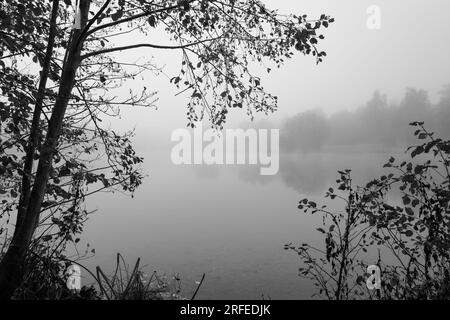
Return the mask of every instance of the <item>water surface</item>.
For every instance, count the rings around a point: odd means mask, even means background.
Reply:
[[[382,153],[358,152],[328,152],[292,155],[281,155],[279,175],[272,177],[259,176],[259,167],[239,166],[210,167],[206,166],[174,166],[170,160],[169,150],[144,154],[145,159],[144,170],[149,176],[133,198],[117,193],[103,193],[90,199],[90,208],[99,209],[88,222],[83,237],[96,251],[95,257],[85,262],[91,268],[100,265],[107,270],[112,269],[116,252],[123,253],[131,265],[140,256],[149,273],[155,270],[169,276],[177,272],[182,280],[183,294],[190,297],[202,275],[206,272],[206,280],[197,298],[202,299],[260,299],[262,295],[276,299],[306,299],[311,297],[313,290],[311,283],[297,276],[299,261],[295,254],[283,250],[284,244],[309,242],[321,245],[320,239],[314,230],[320,223],[319,217],[306,215],[297,209],[298,201],[306,196],[320,203],[326,203],[323,198],[324,191],[338,179],[337,170],[351,168],[356,183],[363,183],[379,175],[389,155]]]

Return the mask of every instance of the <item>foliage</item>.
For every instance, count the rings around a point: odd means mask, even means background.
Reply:
[[[49,18],[50,7],[46,1],[34,2],[36,1],[16,0],[14,1],[2,1],[0,5],[0,58],[0,67],[5,67],[4,59],[9,58],[24,56],[35,56],[34,62],[42,61],[45,50],[45,34],[49,28]]]
[[[306,213],[322,214],[323,226],[316,230],[325,237],[325,249],[320,249],[305,243],[299,246],[287,244],[284,249],[295,251],[305,265],[299,269],[299,275],[313,281],[318,290],[318,294],[329,299],[344,300],[349,298],[355,294],[359,295],[363,293],[356,280],[363,262],[358,259],[360,251],[367,252],[367,247],[371,244],[366,241],[368,231],[374,228],[367,224],[364,211],[360,210],[359,195],[352,185],[351,170],[340,171],[339,187],[337,192],[331,187],[325,195],[332,200],[338,199],[345,202],[345,211],[330,211],[327,206],[319,207],[316,202],[305,199],[300,201],[298,208]],[[338,193],[343,192],[344,196]]]
[[[95,300],[100,298],[94,286],[83,286],[80,291],[69,290],[67,286],[68,274],[68,268],[75,262],[69,259],[64,253],[64,249],[61,246],[51,245],[47,242],[36,242],[35,240],[25,262],[26,271],[24,280],[20,286],[15,292],[13,299],[18,300]],[[78,257],[78,259],[84,259],[88,257],[87,249],[83,257]]]
[[[154,272],[149,276],[144,272],[139,259],[131,270],[121,254],[117,254],[113,275],[107,275],[100,267],[96,268],[95,274],[78,262],[72,260],[65,256],[62,251],[51,248],[46,244],[35,246],[34,251],[29,255],[26,264],[29,269],[23,283],[16,291],[13,299],[20,300],[24,299],[29,300],[179,300],[184,299],[180,296],[181,286],[181,280],[176,276],[170,281]],[[83,287],[79,290],[69,290],[67,286],[68,274],[67,269],[74,264],[81,267],[83,272],[89,274],[94,281],[92,285]],[[86,255],[83,259],[89,258]]]
[[[277,109],[277,98],[264,90],[260,78],[250,71],[253,64],[271,63],[278,67],[297,52],[314,56],[319,63],[327,54],[318,48],[318,42],[325,37],[318,32],[335,20],[324,14],[314,21],[305,15],[283,15],[266,7],[260,0],[187,0],[151,1],[137,0],[112,2],[57,0],[38,2],[14,0],[0,6],[1,25],[0,42],[0,158],[1,234],[8,229],[11,215],[16,216],[15,232],[0,264],[0,298],[8,298],[24,277],[23,270],[29,270],[25,257],[32,243],[53,243],[59,248],[65,248],[67,244],[76,244],[89,213],[83,204],[87,197],[100,191],[119,191],[133,194],[143,179],[140,168],[143,159],[136,154],[131,143],[132,132],[119,133],[108,126],[106,119],[118,117],[122,107],[154,107],[156,93],[146,87],[130,89],[127,96],[121,90],[148,71],[159,74],[161,69],[153,64],[147,55],[145,62],[129,63],[115,58],[114,53],[143,47],[153,51],[178,50],[181,54],[179,73],[171,78],[171,83],[188,95],[187,112],[188,125],[192,127],[207,114],[212,127],[221,129],[230,110],[245,108],[250,116],[255,112],[271,113]],[[136,44],[136,37],[162,31],[172,40],[170,45],[146,42]],[[125,34],[129,44],[118,46],[119,41]],[[10,242],[5,235],[4,244]]]
[[[317,230],[325,236],[325,251],[306,244],[298,246],[290,244],[285,248],[295,251],[306,265],[300,269],[300,276],[314,280],[321,296],[331,299],[374,298],[391,299],[450,299],[449,251],[450,247],[450,142],[437,138],[425,129],[423,122],[415,122],[410,125],[416,128],[415,135],[423,143],[408,149],[409,161],[397,161],[392,156],[384,167],[390,173],[370,182],[365,187],[352,187],[350,169],[340,173],[338,193],[331,187],[326,195],[327,198],[344,200],[346,205],[345,212],[331,211],[325,206],[319,208],[316,203],[307,199],[300,201],[299,209],[323,216],[324,227]],[[376,296],[366,288],[364,274],[367,266],[363,258],[378,250],[378,264],[382,272],[382,289]]]
[[[95,102],[84,99],[88,90],[84,84],[92,75],[86,74],[86,78],[79,81],[77,87],[78,95],[74,95],[59,138],[58,151],[54,157],[44,200],[42,204],[40,225],[43,226],[35,237],[50,240],[76,241],[88,214],[83,204],[86,197],[102,190],[113,190],[118,187],[127,192],[132,192],[140,185],[142,177],[138,170],[143,159],[136,155],[130,141],[132,133],[119,134],[111,130],[100,128],[100,115],[115,115],[114,111],[107,102]],[[33,109],[38,93],[37,83],[39,78],[31,71],[44,63],[45,45],[49,24],[50,6],[45,2],[12,1],[0,8],[1,15],[9,18],[1,20],[2,26],[0,41],[0,87],[1,91],[0,106],[0,187],[1,205],[0,218],[4,224],[0,226],[0,234],[4,233],[23,196],[22,176],[27,174],[24,169],[32,119]],[[61,68],[58,58],[58,49],[65,50],[67,43],[64,39],[71,30],[67,25],[58,25],[55,52],[51,65],[50,78],[56,86]],[[48,126],[50,108],[57,95],[57,86],[46,89],[45,101],[46,109],[39,124],[39,140],[44,136]],[[67,20],[71,10],[60,7],[59,19]],[[32,154],[34,161],[39,160],[40,147]],[[34,67],[23,68],[24,62]],[[128,78],[135,74],[130,72]]]
[[[109,8],[99,16],[98,23],[102,22],[110,16],[111,22],[93,28],[88,34],[100,33],[105,30],[111,31],[123,21],[136,20],[137,27],[145,33],[151,32],[152,29],[163,30],[175,44],[165,45],[141,43],[115,47],[110,45],[101,38],[94,39],[94,43],[100,43],[101,50],[87,50],[84,58],[103,56],[108,53],[142,47],[167,50],[180,50],[182,55],[180,72],[171,78],[171,82],[183,92],[189,92],[187,108],[188,126],[194,127],[196,122],[201,120],[207,115],[213,127],[222,128],[230,110],[245,108],[252,118],[254,112],[270,113],[277,109],[278,101],[276,97],[264,90],[260,78],[252,72],[252,61],[264,65],[265,61],[279,67],[297,51],[306,55],[313,55],[317,62],[322,62],[327,53],[318,49],[318,42],[325,37],[318,33],[320,28],[329,26],[335,19],[323,14],[317,19],[309,19],[307,15],[284,15],[266,7],[263,2],[251,0],[177,1],[179,0],[147,2],[142,0],[126,2],[120,1],[116,12]],[[129,8],[141,8],[142,13],[129,12]]]

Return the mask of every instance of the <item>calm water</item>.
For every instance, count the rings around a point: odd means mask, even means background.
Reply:
[[[119,193],[98,195],[90,200],[89,207],[98,210],[87,224],[83,238],[96,250],[96,256],[84,263],[93,269],[97,264],[108,270],[112,269],[116,253],[120,251],[131,265],[140,256],[149,273],[156,270],[161,274],[171,275],[177,272],[182,280],[183,293],[190,297],[202,275],[206,272],[206,280],[198,296],[199,299],[260,299],[262,295],[269,296],[273,299],[295,299],[310,298],[313,292],[311,284],[297,276],[299,261],[293,253],[284,251],[283,246],[287,243],[317,243],[320,239],[314,231],[320,222],[318,218],[305,215],[297,209],[298,200],[305,196],[324,204],[323,193],[337,178],[336,170],[349,168],[353,170],[356,182],[364,182],[379,175],[388,155],[381,153],[338,152],[302,155],[281,155],[279,175],[272,177],[259,176],[259,167],[237,167],[175,166],[171,164],[169,150],[145,155],[145,171],[149,176],[133,199]]]

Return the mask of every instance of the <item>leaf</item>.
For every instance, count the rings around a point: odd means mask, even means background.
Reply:
[[[119,10],[115,13],[111,15],[111,18],[114,22],[120,19],[123,15],[123,10],[121,10],[123,9]]]
[[[50,235],[46,235],[42,237],[42,241],[47,242],[52,240],[52,236]]]
[[[415,207],[420,204],[420,201],[418,199],[414,199],[412,202],[412,206]]]
[[[412,216],[414,215],[414,211],[411,209],[413,208],[407,207],[406,206],[405,211],[408,215]]]
[[[148,18],[148,22],[151,27],[155,27],[156,25],[156,19],[154,15],[153,15]]]
[[[402,198],[403,203],[405,206],[410,204],[411,203],[411,199],[407,196],[406,195],[403,197]]]
[[[417,147],[411,154],[412,159],[413,158],[423,153],[424,152],[424,148],[421,146]]]

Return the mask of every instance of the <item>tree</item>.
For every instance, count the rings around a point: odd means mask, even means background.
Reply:
[[[436,114],[435,118],[434,123],[436,127],[436,133],[441,137],[446,138],[450,137],[449,123],[450,115],[450,84],[447,84],[441,89],[440,94],[440,100],[437,106]]]
[[[285,123],[282,129],[283,133],[281,144],[283,151],[292,152],[309,152],[320,151],[329,137],[329,125],[325,114],[314,111],[308,111],[297,115]]]
[[[309,20],[306,15],[283,15],[266,7],[260,0],[188,0],[148,1],[142,0],[94,1],[88,0],[70,1],[34,4],[21,0],[16,0],[1,9],[4,17],[17,10],[18,16],[1,22],[6,25],[1,34],[0,67],[10,80],[2,82],[3,95],[8,100],[0,105],[5,137],[2,147],[3,170],[8,182],[0,188],[7,196],[3,205],[3,212],[17,211],[17,217],[13,237],[0,263],[0,298],[10,298],[23,280],[25,259],[36,241],[60,241],[56,248],[66,241],[73,241],[87,215],[82,206],[84,198],[98,190],[120,186],[124,191],[133,192],[143,179],[137,168],[142,159],[135,154],[129,139],[130,134],[121,135],[101,127],[102,117],[117,113],[120,106],[127,105],[153,106],[154,94],[145,87],[138,94],[131,92],[128,98],[118,101],[113,94],[114,89],[146,70],[157,70],[151,63],[127,65],[114,60],[110,54],[144,47],[154,51],[179,50],[182,54],[180,72],[170,80],[173,84],[189,95],[187,106],[188,125],[194,127],[196,122],[207,116],[214,128],[221,129],[231,109],[245,108],[251,118],[255,112],[271,113],[277,109],[278,99],[264,90],[260,78],[250,72],[251,63],[269,61],[279,67],[297,51],[307,55],[313,55],[319,64],[327,54],[316,47],[323,36],[317,33],[321,27],[327,28],[334,20],[325,14],[316,20]],[[163,31],[171,38],[171,45],[147,42],[115,46],[114,38],[124,34],[145,33]],[[22,72],[16,67],[18,58],[28,63],[33,63],[41,70],[38,77]],[[43,221],[51,221],[37,237],[36,232]],[[106,157],[99,161],[99,146],[103,147]],[[88,184],[97,186],[96,190],[88,191]],[[48,234],[53,227],[58,232]],[[3,152],[14,149],[14,154]],[[19,83],[21,88],[12,89]]]

